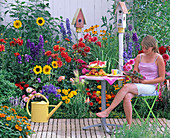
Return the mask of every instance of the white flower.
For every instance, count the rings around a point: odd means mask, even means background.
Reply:
[[[27,87],[26,91],[27,93],[31,93],[34,89],[31,87]]]

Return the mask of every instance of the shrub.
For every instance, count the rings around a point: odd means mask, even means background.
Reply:
[[[22,116],[18,116],[17,113],[14,108],[11,108],[7,106],[0,106],[0,137],[20,137],[18,138],[27,137],[29,135],[30,135],[34,132],[31,129],[31,125],[28,120],[27,117],[23,116],[22,118]]]

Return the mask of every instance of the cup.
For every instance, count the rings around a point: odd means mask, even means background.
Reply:
[[[117,69],[113,69],[111,70],[112,74],[113,75],[117,75],[119,70]]]

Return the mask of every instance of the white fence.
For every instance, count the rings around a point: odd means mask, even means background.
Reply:
[[[62,16],[64,19],[69,18],[70,22],[71,23],[77,8],[82,8],[83,13],[87,24],[84,26],[83,30],[88,28],[93,25],[97,25],[96,24],[100,26],[102,25],[102,16],[106,16],[109,21],[110,15],[107,11],[108,9],[112,9],[111,8],[114,3],[114,1],[112,0],[49,0],[50,11],[49,12],[51,13],[52,17],[58,17]],[[9,16],[9,15],[4,16],[4,21],[0,23],[2,24],[6,24],[10,22],[12,22],[12,20]],[[0,9],[1,15],[5,11],[1,4]],[[72,29],[74,33],[75,29],[73,25],[71,25],[71,29]],[[8,0],[8,2],[15,3],[15,0]],[[28,0],[24,0],[22,1],[26,1]],[[104,29],[106,28],[101,28]],[[99,29],[101,29],[100,27]]]

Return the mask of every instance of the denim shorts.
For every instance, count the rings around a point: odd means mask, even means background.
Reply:
[[[138,95],[145,94],[151,94],[156,90],[156,86],[152,84],[144,84],[138,83],[134,83],[137,87],[138,91]]]

